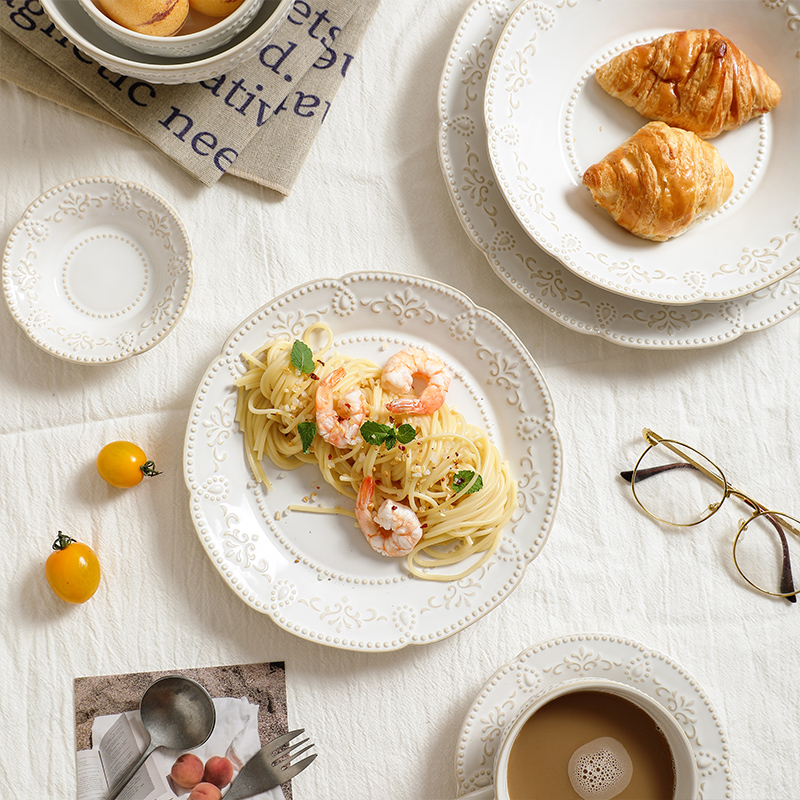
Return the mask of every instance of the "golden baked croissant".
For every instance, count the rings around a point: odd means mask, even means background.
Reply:
[[[722,206],[732,191],[733,175],[716,148],[693,133],[658,122],[650,122],[601,160],[587,169],[583,176],[583,182],[591,191],[595,202],[608,211],[618,224],[641,238],[662,241],[682,234],[690,227]]]
[[[650,43],[634,47],[618,55],[596,71],[597,82],[607,92],[635,109],[645,117],[690,130],[704,138],[712,138],[727,130],[735,129],[749,120],[776,107],[781,97],[781,90],[762,68],[753,62],[728,39],[714,29],[681,31],[667,34]]]

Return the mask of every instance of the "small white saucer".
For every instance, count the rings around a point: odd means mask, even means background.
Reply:
[[[492,783],[495,752],[505,726],[515,719],[517,711],[529,697],[545,689],[578,677],[598,677],[629,684],[648,695],[665,707],[680,724],[694,751],[697,764],[699,792],[697,798],[733,798],[728,742],[718,716],[701,687],[683,668],[668,657],[631,640],[610,635],[583,633],[543,642],[525,650],[498,672],[486,683],[464,721],[456,755],[456,774],[459,798]]]
[[[140,185],[107,177],[90,177],[74,180],[51,189],[31,204],[11,233],[4,250],[1,273],[4,296],[14,318],[36,345],[59,358],[84,364],[114,363],[150,349],[168,334],[184,310],[192,285],[191,249],[186,230],[174,210],[160,197]]]

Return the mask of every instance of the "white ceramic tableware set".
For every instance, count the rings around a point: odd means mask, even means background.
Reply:
[[[747,0],[737,4],[736,16],[719,21],[718,5],[705,3],[664,4],[649,0],[628,5],[622,17],[605,3],[478,0],[469,7],[456,32],[444,68],[439,91],[439,155],[447,186],[462,226],[502,280],[535,307],[568,328],[631,347],[669,349],[717,345],[780,322],[800,307],[800,212],[794,180],[800,156],[791,132],[800,128],[800,107],[795,101],[798,80],[796,56],[800,35],[777,4]],[[736,176],[732,196],[717,213],[677,239],[662,243],[646,242],[619,228],[603,210],[594,206],[589,191],[580,183],[583,172],[648,121],[600,89],[594,78],[595,69],[621,51],[673,30],[724,26],[724,31],[782,84],[784,99],[777,109],[713,140]]]

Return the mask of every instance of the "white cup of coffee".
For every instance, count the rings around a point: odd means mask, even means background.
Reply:
[[[531,800],[535,798],[577,798],[581,800],[611,800],[616,797],[661,798],[668,800],[695,800],[698,790],[696,762],[692,747],[677,720],[657,701],[632,686],[614,681],[592,678],[579,678],[562,683],[534,695],[523,705],[501,735],[493,766],[494,784],[464,796],[470,800]]]

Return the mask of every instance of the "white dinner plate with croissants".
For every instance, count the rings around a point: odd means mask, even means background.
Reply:
[[[498,278],[539,312],[574,332],[595,336],[619,345],[633,348],[664,350],[706,348],[728,343],[743,335],[760,332],[787,319],[800,309],[800,271],[745,296],[716,303],[677,305],[654,303],[613,293],[584,280],[541,249],[525,232],[499,189],[489,161],[483,111],[486,76],[494,49],[517,3],[513,0],[472,0],[457,27],[443,66],[438,98],[438,153],[444,179],[457,216],[471,242],[479,249]],[[577,15],[581,8],[574,3],[566,8]]]
[[[795,133],[800,129],[797,58],[800,30],[783,2],[746,0],[731,4],[699,0],[665,3],[648,0],[573,0],[551,4],[526,0],[510,14],[494,49],[486,80],[484,114],[489,158],[501,192],[523,229],[539,246],[584,280],[618,295],[671,306],[723,302],[750,295],[792,274],[800,265],[800,154]]]

